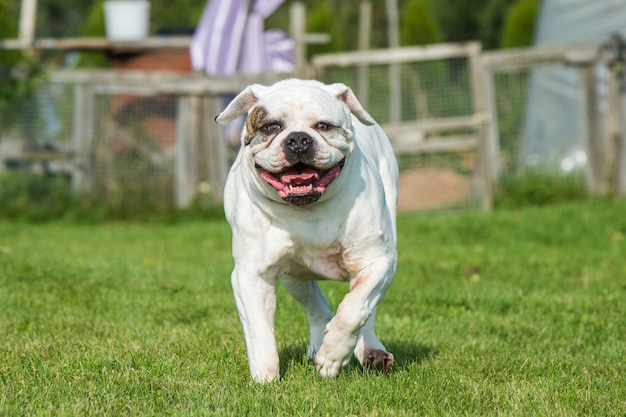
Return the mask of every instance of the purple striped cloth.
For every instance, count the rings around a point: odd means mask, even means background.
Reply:
[[[253,0],[253,6],[250,10],[250,0],[210,0],[205,9],[190,45],[190,51],[193,70],[204,71],[210,75],[225,75],[237,73],[258,73],[268,71],[287,72],[293,70],[293,58],[294,42],[284,32],[277,30],[264,31],[264,20],[282,4],[285,0]]]

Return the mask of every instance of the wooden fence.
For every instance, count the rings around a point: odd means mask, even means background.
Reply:
[[[626,196],[626,140],[623,114],[624,110],[623,102],[624,96],[619,90],[616,69],[608,65],[613,58],[600,55],[603,45],[595,44],[574,44],[559,46],[549,46],[489,52],[483,54],[481,58],[485,96],[487,101],[487,107],[491,122],[489,126],[487,140],[491,171],[490,176],[493,184],[497,184],[500,174],[498,125],[499,121],[495,101],[494,75],[498,73],[517,71],[556,64],[576,68],[579,74],[584,112],[586,165],[585,174],[588,188],[594,195],[605,195],[609,193]],[[609,123],[600,117],[597,69],[599,65],[609,66],[608,96],[609,109],[607,113],[613,120]]]
[[[197,74],[192,75],[169,72],[89,71],[52,71],[50,82],[74,85],[74,108],[72,138],[74,161],[73,184],[75,192],[88,193],[93,189],[95,171],[93,154],[96,111],[94,104],[96,94],[145,96],[150,97],[163,95],[176,97],[177,103],[175,148],[174,153],[174,198],[177,206],[184,207],[191,203],[196,195],[199,182],[209,182],[213,202],[221,202],[223,189],[228,168],[228,159],[221,131],[215,125],[214,119],[221,109],[223,96],[235,94],[253,82],[272,83],[284,78],[286,74],[264,74],[251,76],[209,77]]]
[[[397,94],[399,86],[390,88],[388,119],[382,124],[398,154],[440,152],[474,148],[478,156],[477,176],[481,195],[481,207],[488,211],[492,205],[493,193],[501,175],[499,125],[500,120],[495,104],[496,88],[493,77],[497,74],[555,64],[575,67],[580,75],[585,107],[585,144],[588,157],[586,176],[589,189],[596,194],[614,193],[626,196],[626,144],[623,111],[624,96],[617,87],[619,75],[613,70],[609,81],[611,126],[602,131],[598,108],[598,84],[595,72],[596,65],[607,65],[600,53],[601,45],[591,44],[484,52],[478,43],[471,43],[379,50],[322,55],[313,58],[309,75],[325,81],[327,68],[353,66],[359,70],[358,80],[367,80],[367,70],[374,65],[394,66],[406,63],[463,58],[467,60],[471,87],[471,109],[467,114],[417,120],[399,120],[397,115],[402,104]],[[292,74],[265,74],[250,76],[212,77],[196,74],[114,71],[89,71],[63,70],[50,73],[50,82],[73,85],[74,110],[72,128],[73,185],[77,192],[89,192],[94,182],[93,149],[97,111],[94,104],[96,94],[129,94],[147,97],[165,95],[176,97],[177,101],[174,171],[174,200],[178,206],[186,206],[195,198],[199,183],[209,183],[213,201],[220,202],[229,162],[224,140],[213,119],[223,105],[223,96],[234,95],[252,82],[270,84]],[[357,82],[353,87],[361,100],[367,102],[373,95],[366,82]],[[390,71],[389,85],[398,81],[397,72]],[[460,130],[471,133],[460,135],[450,134]]]
[[[314,77],[324,80],[327,67],[358,67],[359,81],[355,91],[367,108],[370,95],[367,71],[371,65],[388,65],[390,69],[388,79],[390,95],[388,102],[389,108],[389,120],[381,125],[388,136],[397,155],[408,153],[421,153],[477,149],[480,163],[477,172],[478,184],[482,210],[489,211],[492,205],[493,187],[488,175],[492,170],[487,152],[489,148],[487,132],[486,103],[482,83],[482,74],[480,65],[481,45],[475,42],[457,44],[445,44],[421,47],[408,47],[323,55],[313,57],[312,64]],[[466,59],[468,63],[470,87],[469,93],[472,97],[472,108],[465,116],[432,118],[419,120],[401,121],[401,90],[400,64],[448,60],[457,58]],[[449,133],[470,130],[471,134],[453,135]]]
[[[325,70],[330,67],[359,66],[359,81],[356,86],[357,96],[366,98],[370,96],[367,86],[367,72],[370,65],[396,65],[401,63],[466,57],[470,64],[473,100],[473,108],[470,114],[463,117],[453,117],[405,122],[398,121],[396,116],[383,126],[398,153],[409,152],[423,152],[460,149],[473,145],[479,149],[482,208],[488,211],[491,206],[493,193],[499,183],[502,172],[499,127],[501,119],[495,104],[496,95],[504,92],[495,90],[494,75],[510,72],[526,71],[550,65],[575,68],[578,73],[582,93],[580,98],[583,105],[584,145],[587,161],[584,168],[588,188],[593,195],[626,195],[626,82],[624,78],[624,39],[611,39],[605,44],[593,43],[535,47],[482,52],[479,44],[473,43],[440,45],[323,55],[314,57],[312,63],[315,76],[324,79]],[[390,82],[389,115],[399,115],[400,99],[400,78],[397,71],[390,71]],[[439,136],[439,140],[423,142],[422,138],[429,133],[444,133],[460,126],[474,129],[470,137]],[[602,114],[599,88],[608,91],[606,101],[608,110]],[[608,80],[604,86],[598,79],[598,68],[607,68]]]

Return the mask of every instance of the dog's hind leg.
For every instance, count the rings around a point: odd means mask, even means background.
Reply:
[[[364,368],[367,368],[380,371],[387,371],[393,366],[394,358],[392,354],[386,351],[386,349],[377,337],[374,330],[375,308],[366,323],[361,329],[354,352],[355,355]]]
[[[289,276],[286,276],[280,279],[287,291],[294,299],[304,306],[308,317],[310,330],[310,342],[307,353],[310,359],[314,359],[322,344],[327,323],[331,320],[331,308],[329,303],[326,299],[315,281],[303,281],[295,279]]]

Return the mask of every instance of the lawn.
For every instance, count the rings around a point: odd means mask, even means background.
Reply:
[[[40,224],[0,222],[0,416],[127,415],[198,415],[395,416],[466,415],[625,416],[626,407],[626,202],[593,202],[499,211],[490,215],[472,213],[444,216],[400,216],[399,221],[400,259],[396,279],[378,311],[377,334],[397,358],[394,371],[385,375],[365,372],[354,362],[335,380],[321,380],[305,356],[308,332],[304,310],[280,288],[276,325],[280,351],[282,381],[267,385],[250,383],[243,337],[230,288],[230,231],[222,219],[164,224],[121,222],[94,224],[59,222]],[[324,282],[323,288],[335,307],[347,289],[345,284]]]

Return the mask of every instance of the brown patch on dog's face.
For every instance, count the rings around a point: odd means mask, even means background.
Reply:
[[[328,187],[340,174],[348,155],[352,148],[352,133],[349,129],[351,125],[344,108],[334,98],[323,95],[315,95],[316,91],[297,94],[293,91],[281,89],[258,102],[248,110],[242,141],[242,147],[248,160],[256,169],[261,179],[276,190],[279,198],[292,205],[301,206],[311,205],[320,199]]]
[[[246,128],[247,132],[244,138],[244,146],[246,146],[253,142],[261,142],[265,141],[275,133],[269,132],[265,132],[263,128],[270,123],[275,122],[274,120],[270,118],[266,108],[262,106],[258,106],[250,111],[246,119]]]

